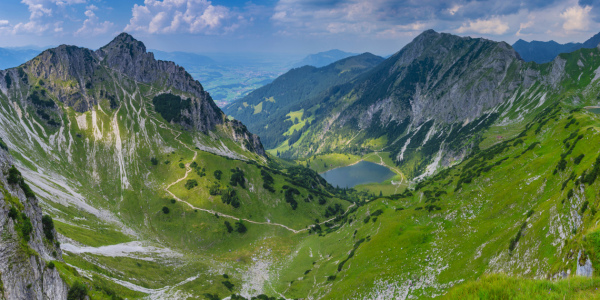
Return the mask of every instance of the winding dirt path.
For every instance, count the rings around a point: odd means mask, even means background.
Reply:
[[[196,207],[184,200],[178,197],[173,193],[169,189],[173,186],[179,183],[187,178],[192,169],[190,166],[192,162],[185,164],[186,172],[184,176],[173,182],[167,186],[164,190],[172,197],[177,201],[187,204],[190,208],[197,210],[206,212],[221,217],[227,218],[235,220],[242,220],[242,221],[254,224],[276,226],[281,227],[296,234],[308,230],[308,228],[297,230],[294,229],[282,224],[269,222],[259,222],[247,219],[236,217],[212,210],[203,208]],[[195,161],[198,155],[198,152],[178,139],[181,133],[178,133],[175,138],[179,143],[189,150],[194,152],[194,156],[191,162]],[[336,218],[332,218],[322,222],[318,224],[321,225],[327,222],[334,220]],[[356,204],[354,203],[349,206],[344,214],[345,214]],[[173,133],[175,132],[171,129],[167,128]]]

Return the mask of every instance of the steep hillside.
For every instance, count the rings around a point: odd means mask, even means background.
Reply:
[[[279,77],[271,83],[252,92],[247,96],[225,107],[225,112],[230,115],[248,125],[250,130],[259,135],[268,148],[273,148],[287,138],[294,130],[299,131],[307,121],[311,119],[309,111],[316,108],[310,101],[334,86],[348,82],[379,64],[384,59],[369,53],[359,55],[340,60],[325,67],[319,68],[309,66],[293,69]],[[299,126],[295,118],[303,122]]]
[[[43,215],[36,196],[27,183],[24,182],[21,172],[14,165],[14,160],[8,152],[8,147],[0,138],[0,230],[2,237],[0,244],[0,299],[66,299],[69,288],[61,278],[55,266],[63,261],[61,252],[52,220],[48,215]]]

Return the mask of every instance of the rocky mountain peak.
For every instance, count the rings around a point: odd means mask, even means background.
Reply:
[[[96,51],[103,56],[125,56],[136,57],[142,55],[147,54],[145,45],[140,41],[137,40],[132,36],[127,33],[123,32],[116,37],[109,43],[103,47]]]

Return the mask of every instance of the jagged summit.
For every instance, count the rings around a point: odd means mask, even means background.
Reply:
[[[106,45],[100,48],[97,52],[102,55],[108,55],[116,53],[128,54],[133,57],[141,55],[148,53],[145,46],[141,41],[136,40],[134,37],[127,33],[123,32],[117,36],[110,42]]]

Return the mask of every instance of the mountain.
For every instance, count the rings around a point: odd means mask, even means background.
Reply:
[[[252,92],[247,96],[223,108],[226,113],[241,121],[245,124],[249,124],[251,131],[259,134],[268,148],[274,148],[285,139],[284,133],[302,128],[306,120],[299,124],[289,114],[298,114],[299,119],[309,120],[310,116],[300,110],[305,102],[316,97],[334,86],[348,82],[379,64],[384,59],[369,53],[358,55],[343,59],[324,67],[318,68],[311,66],[305,66],[291,70],[280,76],[272,82]]]
[[[463,38],[430,30],[423,33],[397,53],[351,82],[336,86],[301,108],[312,116],[311,125],[303,129],[302,136],[291,142],[287,139],[275,148],[285,157],[300,158],[331,152],[341,152],[358,154],[384,150],[390,153],[390,157],[409,175],[414,176],[425,170],[429,163],[437,160],[421,157],[423,152],[429,157],[439,156],[437,162],[446,165],[465,156],[473,145],[462,134],[470,135],[474,127],[485,126],[498,117],[489,110],[509,100],[520,87],[529,88],[539,71],[521,72],[526,65],[509,45],[482,39]]]
[[[288,86],[309,93],[311,89],[285,81],[271,87],[279,97],[299,102],[288,117],[297,121],[296,140],[276,150],[296,162],[261,153],[258,143],[240,121],[231,121],[219,110],[201,84],[174,63],[155,61],[141,42],[124,33],[97,51],[70,46],[52,48],[22,66],[0,72],[0,204],[2,299],[54,298],[89,299],[410,299],[471,299],[594,298],[600,285],[594,270],[600,263],[600,222],[598,194],[600,169],[598,121],[599,89],[600,48],[582,49],[561,55],[547,64],[526,63],[508,44],[427,31],[385,61],[374,57],[353,58],[361,68],[318,68],[326,74],[356,73],[337,84],[328,84],[309,99],[283,93]],[[333,188],[317,172],[315,163],[324,168],[347,165],[362,159],[389,166],[397,176],[384,183],[350,189]],[[304,77],[301,81],[315,87],[318,83]]]
[[[358,53],[353,53],[345,52],[337,49],[333,49],[328,51],[308,55],[304,58],[296,63],[292,64],[292,67],[295,68],[306,66],[313,66],[318,68],[326,66],[332,63],[345,58],[352,56],[356,56]]]
[[[512,46],[525,61],[534,61],[538,63],[544,63],[552,61],[559,53],[569,53],[582,47],[582,43],[574,43],[560,44],[554,41],[545,42],[539,41],[535,41],[527,42],[521,39],[520,39],[512,45]]]
[[[512,46],[526,62],[534,61],[537,63],[545,63],[551,61],[561,53],[569,53],[582,48],[595,48],[600,42],[600,32],[583,43],[572,43],[560,44],[554,41],[543,42],[541,41],[535,41],[527,42],[521,39],[514,43]]]
[[[42,51],[34,49],[22,49],[4,48],[0,48],[0,69],[4,69],[18,66],[27,61],[31,59],[37,55]]]
[[[182,52],[178,51],[174,52],[167,52],[156,50],[150,50],[154,55],[156,59],[168,61],[172,61],[180,65],[185,67],[195,65],[193,66],[204,65],[213,65],[216,63],[214,60],[207,56],[194,53]]]
[[[587,40],[583,43],[582,48],[594,48],[598,46],[599,43],[600,45],[600,33],[597,33],[592,37]]]

